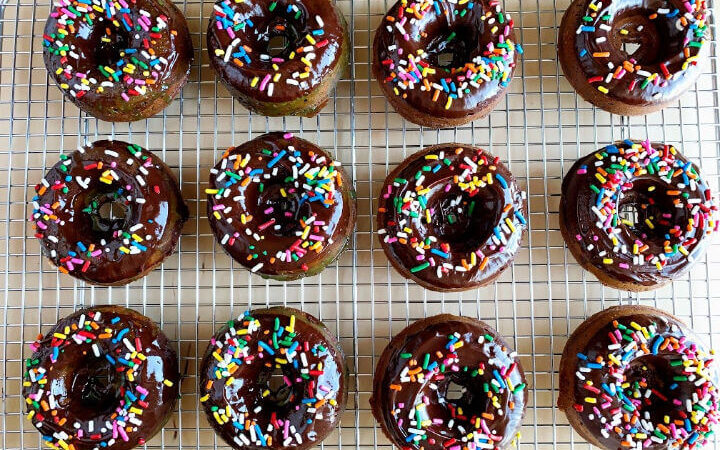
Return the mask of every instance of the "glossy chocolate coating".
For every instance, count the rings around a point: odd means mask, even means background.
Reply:
[[[210,173],[210,191],[226,189],[222,193],[208,194],[207,211],[211,226],[217,240],[231,257],[244,266],[262,276],[282,280],[291,280],[314,275],[333,262],[347,245],[355,225],[356,215],[356,195],[350,179],[342,168],[324,151],[308,141],[281,133],[269,133],[228,150]],[[315,196],[317,191],[307,191],[309,179],[302,175],[303,183],[299,183],[292,174],[324,167],[329,168],[331,164],[337,172],[336,178],[324,185],[330,188],[324,192],[333,199],[332,204],[307,200],[310,195]],[[319,236],[323,238],[321,250],[308,250],[301,258],[281,260],[278,255],[296,247],[296,243],[306,241],[304,221],[315,215],[314,222],[325,224],[319,227],[312,224],[308,236]],[[239,181],[247,178],[249,170],[260,170],[263,174],[253,173],[253,182],[245,183]],[[234,168],[235,163],[250,156],[244,168]],[[273,156],[285,152],[282,158],[273,164]],[[288,147],[293,147],[300,155],[292,155]],[[234,176],[229,176],[226,169],[232,169]],[[243,214],[248,220],[243,224]]]
[[[144,149],[121,141],[102,140],[80,149],[65,157],[48,171],[43,180],[35,189],[32,220],[44,254],[57,266],[74,277],[93,284],[110,285],[126,284],[145,275],[174,251],[184,223],[188,217],[188,210],[182,198],[175,176],[159,157]],[[113,217],[106,217],[101,212],[108,202],[113,209]],[[91,247],[102,252],[88,257]],[[109,169],[118,178],[109,183],[102,181],[113,179]],[[115,208],[125,210],[119,213]],[[117,156],[106,153],[115,152]]]
[[[577,0],[567,9],[561,24],[559,38],[559,57],[565,76],[583,98],[599,107],[616,114],[633,115],[647,114],[674,102],[695,83],[708,56],[710,46],[706,43],[700,47],[688,47],[690,55],[698,58],[684,69],[683,64],[686,60],[683,49],[688,41],[697,40],[696,32],[706,40],[707,32],[681,26],[678,22],[687,13],[686,4],[679,0],[604,0],[595,17],[590,17],[589,3],[598,3],[588,0]],[[650,83],[644,88],[640,88],[646,76],[639,75],[638,70],[658,75],[658,79],[668,83]],[[632,62],[633,71],[605,80],[608,73],[614,73],[626,61]],[[652,20],[650,16],[663,8],[667,9],[672,17],[662,13]],[[576,32],[581,26],[594,27],[593,32]],[[608,89],[608,93],[603,93],[598,90],[599,85]],[[693,14],[707,15],[704,9]],[[595,76],[601,79],[590,82]],[[592,56],[608,53],[608,56]],[[588,16],[593,20],[583,20]],[[634,53],[629,49],[636,47]],[[601,26],[610,28],[605,31]],[[672,15],[676,9],[680,12]]]
[[[22,395],[39,405],[37,409],[32,403],[27,406],[29,412],[35,411],[31,421],[44,436],[51,438],[51,442],[58,444],[57,436],[67,433],[65,444],[73,445],[76,450],[90,450],[98,448],[104,443],[114,450],[128,450],[149,441],[166,423],[173,411],[179,392],[178,358],[166,336],[151,320],[137,312],[123,307],[106,305],[80,310],[62,319],[42,338],[35,343],[28,370],[32,371],[42,368],[46,370],[43,379],[48,381],[43,385],[33,382],[27,371]],[[69,337],[77,333],[77,326],[81,317],[91,320],[98,312],[101,318],[95,322],[99,327],[97,331],[89,326],[84,330],[95,337],[90,339],[82,335],[79,343]],[[115,421],[118,416],[117,410],[123,410],[127,419],[126,440],[114,429],[105,425]],[[128,366],[120,363],[118,358],[128,358],[133,365],[133,381],[128,378]],[[131,358],[127,343],[140,351],[145,359]],[[144,405],[136,400],[126,409],[132,397],[142,398]],[[53,362],[54,348],[59,348],[57,360]],[[56,333],[69,336],[67,340],[56,337]],[[97,346],[101,355],[96,357],[93,346]],[[43,403],[53,405],[46,412]],[[137,349],[137,342],[141,342],[142,348]],[[41,399],[34,397],[42,391]],[[113,337],[100,337],[103,333]],[[110,363],[108,357],[116,362]]]
[[[525,196],[504,164],[495,157],[482,149],[462,144],[449,143],[430,147],[407,158],[388,175],[379,196],[377,222],[381,243],[389,260],[401,274],[428,289],[439,291],[456,291],[472,289],[492,282],[509,266],[519,248],[526,225],[517,218],[517,212],[525,219],[527,215]],[[415,179],[419,172],[424,176],[422,186],[430,190],[424,195],[432,219],[431,223],[427,223],[424,211],[412,218],[398,212],[395,200],[416,191]],[[480,163],[477,170],[469,178],[482,178],[492,174],[495,182],[470,193],[463,192],[454,181],[455,177],[461,175],[467,166],[465,158],[480,160],[486,157],[487,164]],[[406,227],[411,229],[408,239],[423,241],[430,237],[437,238],[437,243],[431,247],[447,244],[446,257],[439,256],[431,250],[425,250],[425,259],[418,259],[419,252],[411,246],[398,241],[387,242],[402,232],[407,232]],[[507,241],[497,246],[495,228],[507,226],[506,218],[514,223],[514,231],[503,235]],[[465,210],[460,211],[452,204],[460,195],[463,202],[461,206],[473,201],[477,204],[472,216]],[[451,165],[426,159],[426,155],[439,155],[442,151]],[[435,264],[423,270],[412,272],[412,268],[433,257]],[[453,268],[438,277],[436,265],[450,264]],[[471,262],[471,253],[476,253],[477,263],[468,269],[463,269],[463,261]],[[422,169],[436,162],[444,167],[435,172]],[[508,187],[503,187],[494,176],[501,175]],[[397,179],[411,180],[396,187]],[[449,223],[451,214],[456,217],[456,222]],[[483,256],[489,259],[481,269]],[[399,224],[404,218],[408,222],[403,225]],[[456,154],[458,148],[463,150]]]
[[[230,2],[231,6],[222,7],[227,2],[219,0],[208,28],[207,42],[210,61],[220,80],[235,98],[248,109],[269,116],[295,115],[313,116],[324,106],[332,89],[346,67],[349,57],[350,41],[344,17],[331,0],[253,0],[242,3]],[[229,19],[240,26],[234,26],[234,38],[224,28],[218,28],[218,7],[226,15],[230,7],[235,15]],[[232,45],[234,55],[239,48],[247,47],[246,57],[238,55],[226,58],[225,54],[216,55],[216,50],[226,51]],[[266,76],[275,77],[278,72],[282,75],[277,81],[269,80],[275,85],[270,96],[267,88],[259,89]],[[286,45],[276,53],[269,49],[271,39],[278,36],[283,38]],[[284,59],[283,63],[262,59],[261,55]],[[293,75],[306,73],[307,67],[309,76],[302,78]],[[300,15],[296,18],[297,10],[288,11],[288,7],[297,7]],[[286,83],[288,79],[297,80],[299,85]],[[297,51],[306,47],[312,47],[311,52]],[[303,60],[312,54],[309,66]],[[327,40],[322,47],[314,44]],[[240,60],[242,67],[233,61]],[[312,34],[320,30],[323,34]],[[316,17],[320,17],[322,27]]]
[[[193,49],[186,21],[181,11],[169,0],[127,0],[127,8],[118,8],[112,18],[119,23],[125,23],[125,15],[133,22],[132,32],[123,26],[114,26],[103,13],[92,10],[95,15],[92,22],[88,22],[84,13],[79,17],[69,17],[60,10],[60,6],[55,7],[46,23],[45,30],[44,61],[50,76],[58,85],[69,84],[67,89],[61,88],[66,98],[84,111],[99,119],[114,122],[126,122],[144,119],[161,111],[177,96],[188,78],[193,58]],[[118,72],[132,64],[137,70],[130,75],[124,72],[110,85],[103,85],[100,93],[96,87],[102,83],[112,79],[98,69],[101,64],[116,67]],[[75,28],[66,37],[58,38],[57,33],[58,25],[67,20],[74,21]],[[147,89],[146,93],[139,95],[127,94],[127,100],[120,95],[127,92],[131,84]],[[63,55],[57,52],[57,41],[77,54],[77,58]],[[151,59],[141,56],[151,48],[153,56],[164,61],[159,64],[149,66]],[[74,86],[83,86],[82,79],[96,81],[88,91],[77,91]],[[126,81],[127,77],[143,80],[150,77],[155,83],[141,85]],[[157,17],[163,17],[166,28],[158,30],[155,23]],[[105,43],[102,39],[107,29],[111,30],[110,41]],[[141,17],[147,17],[150,24],[139,25]],[[68,77],[61,71],[70,67],[72,74]],[[137,52],[120,56],[127,48]],[[116,65],[121,59],[124,65]],[[86,75],[81,78],[77,73]]]
[[[686,248],[689,256],[679,252],[667,257],[661,271],[652,263],[633,264],[633,246],[639,240],[648,245],[645,255],[663,253],[667,236],[659,231],[657,221],[662,214],[669,214],[668,222],[684,230],[693,215],[687,205],[679,209],[671,202],[684,196],[691,201],[711,204],[706,198],[711,196],[708,185],[703,178],[698,178],[696,187],[679,185],[681,178],[671,182],[649,173],[635,177],[624,186],[623,195],[620,205],[634,205],[638,215],[637,226],[629,226],[623,223],[617,224],[616,243],[597,226],[598,218],[591,208],[597,203],[597,193],[591,189],[591,185],[601,186],[596,177],[598,167],[608,169],[609,162],[600,167],[596,155],[601,149],[577,160],[567,173],[563,181],[560,208],[560,218],[561,230],[568,246],[578,263],[595,274],[604,283],[620,289],[635,290],[653,289],[681,276],[692,266],[692,262],[704,254],[715,225],[704,219],[694,221],[698,228],[685,232],[686,237],[698,240]],[[681,167],[688,163],[687,158],[678,151],[674,156]],[[657,228],[653,231],[643,224],[646,218],[652,218]],[[636,141],[618,141],[614,145],[623,148]],[[662,152],[665,144],[653,143],[652,148]],[[667,190],[679,191],[681,196],[668,196]],[[577,174],[582,165],[587,167],[587,174]],[[617,251],[618,247],[624,247],[631,250],[625,252]],[[679,242],[674,236],[670,241],[671,245]],[[604,264],[606,258],[612,259],[613,264]],[[699,174],[699,168],[692,163],[692,168]],[[715,217],[716,205],[711,212]],[[587,249],[589,244],[593,246],[592,250]],[[620,265],[629,264],[629,269]],[[651,193],[648,188],[655,189]]]
[[[441,85],[441,79],[455,80],[456,76],[450,69],[456,70],[481,57],[489,57],[488,46],[499,43],[498,35],[502,33],[505,26],[509,26],[509,34],[504,38],[515,43],[512,23],[506,20],[500,25],[495,18],[492,25],[484,15],[489,14],[494,18],[497,5],[485,0],[474,1],[474,8],[463,14],[468,3],[460,4],[438,0],[444,14],[437,15],[433,6],[429,6],[420,20],[407,11],[403,13],[408,20],[403,23],[405,34],[397,29],[399,13],[413,3],[400,1],[395,3],[388,12],[376,31],[373,47],[373,72],[385,95],[399,114],[409,121],[430,127],[457,126],[487,115],[505,93],[508,86],[496,78],[482,81],[476,86],[468,86],[461,97],[453,98],[450,107],[446,108],[448,96],[444,91],[435,102],[432,97],[436,89],[426,90],[422,81],[415,81],[415,87],[395,92],[395,84],[387,79],[396,76],[398,66],[411,55],[418,55],[419,50],[424,52],[423,63],[436,73],[426,73],[423,77],[431,85]],[[509,79],[513,75],[517,54],[512,50],[503,62],[509,65]],[[454,60],[446,67],[438,58],[445,54],[452,54]],[[454,32],[458,37],[450,42],[445,40]],[[388,17],[395,18],[391,22]],[[467,69],[458,71],[464,73]]]
[[[487,429],[492,433],[494,448],[505,448],[515,439],[525,412],[528,391],[520,385],[525,384],[525,376],[519,360],[496,330],[479,320],[443,314],[415,322],[392,339],[377,363],[373,383],[373,395],[370,401],[374,415],[388,438],[399,448],[408,449],[442,450],[452,445],[451,439],[457,440],[455,444],[464,446],[466,435],[476,430],[475,418],[487,413],[494,419],[485,418]],[[421,370],[426,375],[422,382],[402,381],[409,360],[415,360],[418,365],[424,365],[425,355],[430,355],[430,363],[450,357],[449,339],[454,333],[464,345],[455,349],[457,372],[449,365],[443,373],[439,367]],[[407,442],[412,433],[408,428],[421,428],[408,422],[413,419],[416,402],[428,396],[423,417],[438,422],[422,427],[428,440]],[[495,380],[494,370],[500,372],[507,367],[507,378],[518,391],[514,393],[505,388],[493,393],[497,398],[502,414],[498,411],[486,394],[484,385]],[[451,383],[466,389],[459,397],[452,398],[448,395]],[[454,416],[456,427],[463,427],[465,432],[447,426]],[[484,373],[472,377],[472,371],[484,366]],[[438,351],[444,354],[443,358],[435,356]],[[434,371],[433,377],[428,379],[427,374]],[[462,417],[456,411],[462,408]]]
[[[318,444],[334,430],[345,409],[347,397],[347,371],[344,353],[336,337],[315,317],[293,308],[274,307],[249,312],[218,331],[209,346],[202,361],[199,384],[202,404],[209,421],[219,435],[233,448],[256,449],[266,448],[303,450]],[[227,374],[218,380],[216,374],[227,370],[212,354],[222,345],[220,353],[224,357],[229,346],[230,326],[239,331],[248,329],[242,322],[249,316],[259,322],[257,330],[251,333],[235,335],[234,339],[244,339],[249,353],[235,357],[237,369],[232,372],[233,381],[227,384]],[[299,343],[292,359],[299,364],[297,368],[292,364],[278,364],[269,358],[289,359],[287,346],[275,347],[271,337],[277,320],[281,328],[289,325],[294,315],[294,341]],[[255,430],[261,430],[268,446],[259,445],[244,428],[246,419]],[[270,381],[273,372],[280,372],[291,385],[283,384],[277,389],[272,389]],[[230,408],[232,419],[221,425],[215,417],[215,406],[224,414],[226,406]],[[271,357],[267,351],[257,352],[261,341],[277,353]],[[322,365],[322,374],[303,377],[303,371],[317,369]],[[319,406],[316,402],[306,403],[310,398],[317,400],[316,395],[326,395],[326,401]],[[285,421],[289,430],[295,429],[295,433],[289,433],[291,443],[284,438]],[[233,423],[239,420],[244,426],[240,432]],[[249,440],[242,445],[238,444],[241,435]],[[308,361],[307,367],[300,361]],[[302,441],[298,443],[296,432]]]
[[[633,398],[635,409],[645,421],[636,421],[636,429],[650,436],[654,435],[654,425],[665,423],[666,415],[672,424],[678,419],[684,422],[687,400],[696,403],[693,397],[697,389],[693,381],[674,381],[673,377],[688,375],[683,365],[672,366],[671,362],[685,359],[682,352],[661,347],[653,354],[654,340],[678,339],[691,355],[704,353],[706,358],[713,359],[696,334],[677,318],[659,309],[640,305],[623,305],[609,308],[593,315],[580,325],[568,340],[561,359],[558,405],[565,412],[576,431],[596,446],[609,450],[622,450],[630,447],[622,443],[625,439],[610,428],[607,438],[600,433],[606,427],[601,420],[612,423],[618,407],[622,407],[624,403],[615,396],[608,396],[603,386],[620,388],[617,384],[627,382],[626,389],[632,391],[632,385],[643,380],[648,389],[655,389],[650,399]],[[616,332],[614,321],[634,332],[638,328],[655,326],[655,335],[645,343],[649,353],[633,352],[625,359],[623,347],[609,352],[608,346],[613,345],[608,334]],[[668,439],[663,442],[651,442],[648,448],[656,449],[689,448],[682,445],[682,439],[673,438],[671,433],[667,433]],[[709,382],[716,386],[715,392],[711,392],[711,399],[717,404],[718,397],[717,390],[719,375],[715,364],[711,363],[705,370]],[[586,398],[597,396],[585,386],[589,382],[607,396],[598,398],[598,404],[587,403]],[[602,357],[603,369],[584,370],[588,364],[595,362],[598,357]],[[612,365],[614,371],[610,371],[611,362],[608,357],[611,352],[622,362],[622,366]],[[707,418],[717,420],[717,411],[707,411]],[[623,339],[621,344],[626,347],[633,339]],[[617,379],[618,373],[626,378]],[[581,353],[587,360],[578,358]],[[624,428],[626,424],[622,422],[619,427]],[[705,428],[698,424],[698,430]]]

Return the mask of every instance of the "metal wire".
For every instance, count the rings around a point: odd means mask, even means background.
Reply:
[[[556,29],[568,0],[506,0],[505,9],[513,15],[525,52],[506,100],[488,117],[463,127],[433,131],[403,121],[392,111],[369,73],[373,32],[392,0],[337,0],[349,23],[353,40],[353,63],[325,109],[315,119],[269,118],[247,113],[218,85],[207,61],[203,38],[213,1],[185,0],[178,3],[188,20],[197,53],[190,81],[177,101],[156,117],[133,124],[108,124],[79,113],[48,80],[42,60],[41,36],[50,1],[21,1],[0,5],[0,269],[2,273],[2,320],[0,324],[1,444],[6,449],[41,448],[41,439],[23,415],[24,404],[20,394],[24,358],[29,355],[27,344],[62,317],[82,305],[113,303],[132,307],[160,322],[167,335],[176,343],[184,376],[178,410],[161,434],[147,444],[148,448],[224,448],[198,409],[197,378],[199,360],[213,331],[228,319],[254,306],[285,304],[299,307],[321,318],[339,336],[352,371],[348,407],[340,428],[321,447],[391,448],[372,418],[368,405],[375,361],[392,335],[416,319],[443,311],[481,318],[496,327],[518,349],[530,383],[530,399],[519,447],[541,449],[589,448],[554,408],[557,392],[557,368],[566,336],[589,314],[622,301],[654,304],[684,318],[717,347],[720,337],[713,322],[720,319],[720,253],[715,245],[685,278],[650,294],[632,295],[605,288],[582,270],[567,252],[559,232],[557,212],[562,176],[576,158],[613,140],[630,136],[672,142],[697,161],[716,187],[720,171],[720,106],[717,40],[714,36],[706,73],[678,104],[650,116],[629,119],[607,114],[580,100],[564,79],[556,61]],[[402,279],[389,265],[377,240],[373,219],[378,191],[388,171],[408,155],[430,144],[452,141],[481,145],[502,158],[529,193],[530,230],[513,266],[490,287],[457,294],[432,293]],[[80,284],[59,273],[45,261],[26,221],[32,188],[61,153],[104,136],[127,140],[159,153],[178,174],[193,216],[184,230],[177,252],[147,277],[124,288],[98,288]],[[215,243],[205,216],[204,190],[209,169],[225,148],[272,130],[291,130],[333,152],[351,172],[358,194],[358,228],[349,251],[319,276],[292,283],[265,282],[232,262]]]

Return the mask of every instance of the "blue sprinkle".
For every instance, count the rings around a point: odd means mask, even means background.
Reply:
[[[267,445],[266,440],[262,433],[262,431],[259,425],[257,424],[255,424],[255,428],[257,436],[257,438],[261,441],[261,445],[264,446],[266,446]]]
[[[445,252],[442,252],[442,251],[435,248],[433,248],[429,251],[434,254],[446,259],[449,257],[449,254]]]
[[[272,168],[278,162],[287,154],[286,150],[282,150],[279,154],[270,161],[267,166],[268,168]]]
[[[495,176],[497,180],[498,180],[504,189],[507,189],[508,187],[506,180],[499,174],[496,174]]]
[[[259,346],[266,350],[270,355],[274,355],[275,353],[273,349],[264,342],[263,341],[259,341]]]

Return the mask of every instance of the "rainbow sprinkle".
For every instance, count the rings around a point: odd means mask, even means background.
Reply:
[[[476,100],[469,96],[473,91],[483,89],[487,84],[504,87],[508,85],[515,67],[515,58],[523,49],[512,41],[513,19],[502,11],[500,2],[494,0],[489,2],[485,11],[485,3],[465,0],[459,1],[430,0],[418,1],[400,0],[384,19],[381,28],[392,36],[392,44],[388,47],[381,49],[379,66],[375,69],[381,71],[380,82],[391,84],[395,95],[407,100],[411,91],[418,90],[428,97],[442,105],[444,109],[450,109],[454,104],[465,104],[464,98],[469,97],[471,104],[465,106],[472,108],[476,107]],[[490,31],[493,40],[477,44],[483,46],[471,60],[458,67],[447,68],[435,66],[431,61],[432,57],[425,48],[431,39],[425,31],[427,24],[436,21],[451,23],[469,18],[474,15],[479,15],[484,27]],[[464,37],[452,32],[446,38],[446,43]],[[417,51],[413,49],[418,45],[422,46]]]
[[[527,226],[524,210],[525,192],[519,192],[515,183],[510,184],[498,171],[499,158],[489,155],[481,149],[459,147],[453,150],[441,149],[431,150],[396,178],[387,180],[382,192],[378,210],[383,226],[378,232],[384,244],[391,247],[400,246],[412,249],[417,265],[410,268],[410,272],[420,276],[440,279],[451,274],[464,273],[470,277],[477,272],[482,272],[496,255],[512,253],[518,248],[523,231]],[[445,241],[442,235],[435,235],[433,221],[438,215],[431,202],[434,196],[458,196],[454,203],[454,215],[446,215],[445,220],[452,221],[455,216],[471,216],[476,205],[472,199],[485,189],[494,192],[498,202],[504,202],[499,220],[488,239],[459,257],[451,244]],[[457,258],[457,264],[450,263]],[[426,185],[426,178],[431,182]]]
[[[614,265],[624,270],[646,268],[658,272],[682,259],[692,262],[694,252],[703,236],[717,231],[718,226],[717,213],[718,208],[711,194],[694,165],[683,158],[672,145],[653,145],[647,140],[642,143],[626,140],[613,145],[607,146],[594,154],[592,166],[581,164],[576,171],[590,186],[592,197],[589,205],[592,217],[596,218],[595,226],[588,233],[578,234],[576,238],[590,254],[595,255],[593,263],[599,267]],[[639,202],[641,222],[635,223],[633,218],[623,217],[621,213],[624,198],[634,192],[636,182],[649,179],[656,180],[644,189],[647,200]],[[680,212],[673,214],[669,211],[661,212],[658,217],[642,212],[655,203],[659,195],[667,196]],[[659,242],[646,234],[657,230],[667,230],[660,235],[664,238]],[[631,232],[632,239],[628,242],[625,236],[631,228],[639,230]],[[673,216],[680,220],[685,219],[683,223],[673,223]],[[612,248],[612,253],[600,249],[604,247]]]
[[[100,207],[107,202],[120,202],[130,209],[142,209],[147,198],[161,193],[160,185],[148,185],[148,171],[158,170],[150,154],[137,145],[118,142],[106,141],[104,150],[94,146],[103,144],[102,140],[89,147],[81,147],[70,155],[61,155],[60,160],[35,187],[36,195],[32,197],[33,212],[30,220],[33,224],[36,238],[40,240],[45,251],[61,272],[81,277],[93,267],[106,262],[117,263],[127,255],[139,255],[145,253],[150,242],[156,240],[163,230],[164,224],[151,219],[129,225],[126,229],[114,230],[110,233],[99,233],[77,242],[69,242],[61,236],[66,235],[65,228],[71,229],[91,221],[94,216],[98,216]],[[73,204],[77,192],[87,191],[96,196],[87,206]],[[92,158],[87,152],[92,149]]]
[[[133,97],[146,95],[169,77],[173,64],[168,55],[161,53],[159,49],[170,48],[177,32],[168,28],[168,17],[162,14],[156,16],[145,10],[138,8],[133,0],[54,0],[54,10],[49,14],[56,28],[44,30],[43,43],[46,54],[54,55],[48,67],[61,89],[73,97],[78,99],[90,92],[101,95],[113,96],[118,95],[127,102]],[[117,48],[117,60],[96,65],[76,46],[76,42],[88,40],[99,27],[105,30],[98,45],[114,45],[118,34],[128,35],[128,48]]]
[[[335,243],[335,239],[340,231],[337,219],[333,219],[332,211],[337,208],[350,208],[342,199],[343,184],[347,183],[340,162],[333,160],[327,155],[308,148],[309,144],[287,132],[283,137],[283,147],[273,151],[266,148],[242,154],[243,146],[228,149],[211,172],[211,187],[206,189],[211,215],[218,223],[213,225],[220,244],[230,249],[234,248],[246,255],[239,261],[255,272],[263,273],[268,270],[276,273],[296,272],[298,266],[306,273],[310,268],[305,262],[309,255],[322,253]],[[276,210],[277,204],[268,204],[266,208],[252,200],[265,192],[279,187],[276,200],[292,203],[292,208],[284,211]],[[269,241],[282,243],[281,249],[271,254],[262,247]]]
[[[232,446],[292,447],[322,440],[325,436],[317,434],[315,421],[335,423],[345,404],[340,391],[344,387],[342,368],[331,351],[336,345],[324,341],[310,342],[303,337],[305,324],[296,323],[295,315],[260,313],[255,317],[251,311],[230,322],[211,340],[209,353],[203,363],[203,374],[208,381],[200,386],[201,402],[214,426],[232,432]],[[275,406],[269,386],[258,395],[252,391],[245,397],[238,393],[245,383],[256,381],[244,379],[243,372],[271,373],[275,370],[282,370],[285,389],[289,390],[287,417],[278,409],[268,412],[266,408]],[[225,399],[234,399],[231,404]]]
[[[475,336],[472,332],[456,333],[446,336],[446,343],[433,353],[415,354],[411,349],[403,348],[404,353],[399,355],[404,365],[396,378],[388,381],[392,405],[391,415],[394,421],[392,427],[400,430],[405,442],[405,448],[444,448],[450,450],[470,450],[503,448],[514,438],[524,412],[526,397],[526,383],[515,352],[508,349],[491,334]],[[461,401],[451,399],[442,394],[440,386],[447,386],[448,380],[456,380],[457,376],[463,380],[461,398],[471,386],[482,386],[473,396],[487,396],[487,407],[480,411],[472,410],[470,405],[463,406]],[[463,365],[463,361],[468,359],[477,360],[477,355],[487,355],[487,363],[481,360],[476,367]],[[410,391],[402,397],[413,399],[413,404],[400,402],[394,396],[406,391]],[[501,430],[507,431],[507,435],[497,433]],[[440,415],[430,415],[432,411]]]
[[[652,323],[638,319],[638,321],[615,321],[606,328],[606,340],[590,345],[599,345],[600,350],[578,354],[577,383],[574,394],[583,401],[572,405],[584,421],[600,428],[602,439],[620,442],[621,448],[646,448],[652,446],[666,448],[688,449],[701,447],[713,433],[712,428],[720,419],[718,408],[719,394],[715,384],[718,379],[714,363],[714,352],[708,353],[688,336],[675,324],[661,320]],[[656,377],[665,377],[663,393],[646,376],[653,376],[653,368],[648,368],[654,357],[668,360],[670,373],[657,373]],[[664,416],[659,422],[651,420],[651,413]]]
[[[148,403],[152,399],[162,402],[177,397],[177,383],[179,376],[157,380],[158,375],[165,377],[163,366],[154,361],[152,368],[147,368],[146,360],[164,358],[163,349],[158,348],[157,343],[144,342],[140,340],[137,324],[124,321],[117,315],[87,310],[62,320],[50,335],[39,337],[31,346],[33,354],[26,362],[26,371],[23,383],[23,394],[28,410],[27,417],[42,434],[45,445],[55,449],[72,450],[76,448],[108,448],[119,442],[133,442],[137,445],[143,445],[150,436],[144,436],[138,430],[143,424],[143,412],[156,406]],[[50,378],[60,373],[72,373],[75,368],[66,366],[65,356],[81,353],[115,369],[117,376],[122,378],[117,403],[109,412],[90,419],[72,418],[72,411],[66,410],[70,400],[64,386],[59,389]]]
[[[606,95],[616,88],[639,94],[653,87],[652,98],[660,97],[663,93],[660,89],[668,86],[671,81],[681,79],[686,71],[692,66],[697,65],[701,51],[707,40],[708,27],[706,21],[708,14],[705,0],[677,2],[682,5],[682,9],[675,8],[675,3],[667,1],[662,2],[662,7],[654,9],[643,9],[649,12],[648,19],[653,22],[666,21],[668,29],[678,31],[682,34],[676,38],[683,40],[681,50],[657,64],[649,64],[644,67],[633,56],[627,55],[627,59],[614,59],[611,55],[624,55],[623,51],[614,51],[611,46],[613,41],[611,36],[616,15],[621,9],[610,0],[592,0],[588,5],[587,9],[576,31],[578,39],[579,57],[581,62],[588,59],[594,60],[592,65],[600,74],[588,77],[587,82],[595,86],[598,91]],[[643,33],[643,25],[638,25],[635,30],[621,29],[620,34]],[[642,52],[641,48],[632,53]]]

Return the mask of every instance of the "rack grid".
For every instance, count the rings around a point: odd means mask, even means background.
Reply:
[[[327,107],[315,118],[269,118],[252,114],[240,107],[218,83],[208,62],[204,37],[213,1],[177,0],[189,23],[195,49],[195,63],[182,96],[156,117],[130,124],[107,124],[79,112],[48,79],[42,59],[41,36],[51,1],[0,0],[0,284],[2,288],[0,323],[0,442],[5,449],[41,448],[40,436],[24,417],[20,393],[24,359],[29,355],[28,342],[79,306],[110,303],[133,307],[157,321],[177,346],[183,378],[177,412],[146,448],[226,448],[210,427],[198,406],[197,379],[199,360],[215,328],[251,307],[287,304],[319,316],[341,339],[351,371],[348,408],[337,431],[322,444],[322,448],[391,449],[372,417],[369,405],[375,361],[392,335],[416,319],[445,311],[480,318],[495,326],[517,348],[529,379],[529,404],[518,446],[524,449],[585,449],[590,447],[571,430],[563,414],[555,409],[558,363],[568,334],[589,314],[619,303],[653,304],[685,319],[699,333],[718,348],[720,311],[720,249],[715,245],[685,278],[653,293],[631,294],[605,288],[576,264],[560,237],[557,214],[562,176],[576,158],[619,138],[634,137],[673,143],[698,162],[716,189],[720,178],[720,106],[717,31],[712,28],[711,56],[697,85],[674,106],[648,116],[631,118],[610,115],[581,100],[566,81],[556,60],[556,29],[569,0],[505,0],[505,10],[515,18],[517,36],[525,51],[506,99],[488,117],[462,127],[439,130],[424,129],[402,120],[388,105],[370,72],[372,38],[391,0],[336,0],[351,29],[353,53],[349,72],[338,85]],[[399,276],[387,262],[375,232],[376,197],[387,173],[404,157],[432,144],[455,141],[482,146],[503,159],[529,194],[530,229],[515,262],[493,285],[462,293],[444,294],[427,291]],[[27,221],[33,187],[62,153],[103,137],[130,141],[160,154],[178,175],[191,212],[176,253],[148,276],[125,287],[105,288],[89,286],[58,273],[42,256]],[[291,131],[333,152],[351,174],[358,192],[358,224],[350,250],[318,276],[289,283],[265,281],[234,263],[215,242],[205,215],[205,190],[210,168],[225,149],[275,129]]]

